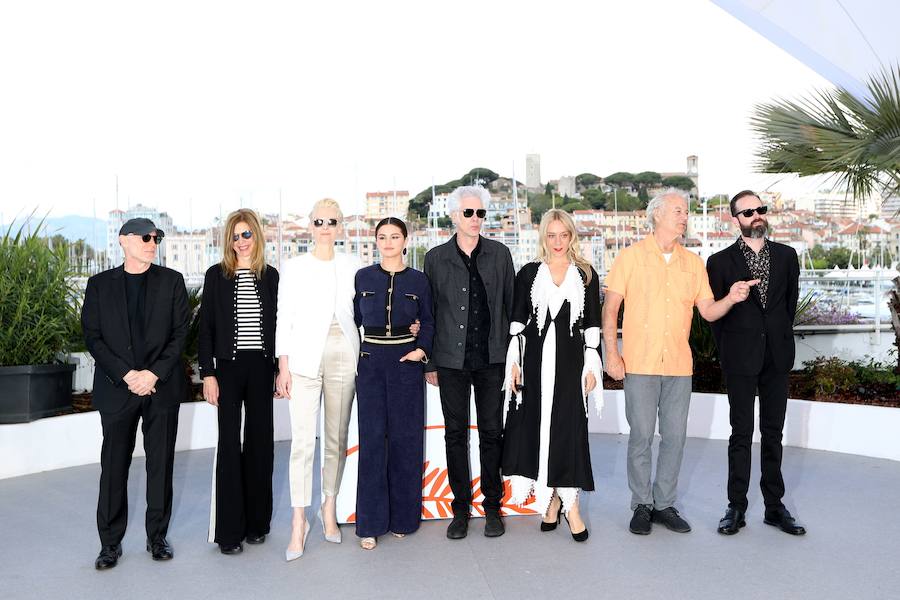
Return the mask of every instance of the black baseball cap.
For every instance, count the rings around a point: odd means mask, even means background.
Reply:
[[[154,233],[161,239],[165,236],[164,231],[157,228],[155,224],[149,219],[145,218],[132,218],[125,222],[119,230],[119,235],[124,235],[133,234],[142,235]]]

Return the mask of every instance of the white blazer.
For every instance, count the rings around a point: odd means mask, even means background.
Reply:
[[[309,253],[293,257],[284,263],[281,270],[278,294],[275,344],[277,356],[288,356],[289,371],[311,378],[317,378],[332,318],[334,315],[354,351],[354,360],[359,356],[359,331],[355,324],[353,302],[355,291],[355,275],[362,265],[358,257],[336,251],[332,261],[322,261]],[[334,277],[330,276],[328,269],[333,269]]]

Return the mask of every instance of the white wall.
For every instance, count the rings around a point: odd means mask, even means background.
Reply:
[[[900,445],[896,433],[900,428],[900,409],[795,400],[789,400],[785,430],[785,444],[798,447],[857,454],[900,461]],[[36,472],[99,462],[102,435],[98,412],[92,412],[43,419],[25,424],[0,425],[0,479]],[[688,436],[715,439],[727,439],[730,434],[727,397],[723,395],[694,393],[688,421]],[[215,408],[205,403],[182,403],[176,450],[210,448],[216,445],[217,429]],[[605,403],[600,417],[591,408],[589,431],[596,433],[627,434],[629,430],[625,417],[624,392],[608,390],[604,392]],[[275,440],[290,440],[290,424],[287,401],[279,398],[275,403]],[[429,406],[439,405],[438,389],[428,386]],[[142,437],[139,430],[135,456],[143,456]]]

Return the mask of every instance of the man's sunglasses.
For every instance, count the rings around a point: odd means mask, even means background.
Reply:
[[[338,224],[338,220],[333,218],[327,220],[319,218],[314,220],[313,224],[316,228],[320,228],[326,225],[332,227],[336,227]]]
[[[746,218],[752,217],[755,213],[760,215],[764,215],[767,213],[768,207],[764,205],[756,208],[751,208],[741,211],[739,211],[733,216],[742,215]]]
[[[471,218],[474,214],[480,219],[484,219],[486,215],[486,210],[482,208],[478,209],[467,208],[462,210],[462,213],[465,218]]]
[[[144,234],[139,237],[144,243],[148,243],[152,239],[157,246],[162,242],[162,237],[157,235]],[[136,234],[127,234],[130,235],[138,235]]]
[[[232,238],[233,242],[237,242],[241,237],[245,239],[251,239],[253,235],[251,230],[246,230],[238,234],[233,234]]]

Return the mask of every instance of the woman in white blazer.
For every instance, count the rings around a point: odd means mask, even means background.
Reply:
[[[283,264],[278,298],[275,346],[279,367],[275,390],[289,399],[292,433],[289,474],[293,515],[291,536],[285,557],[289,561],[301,557],[310,528],[304,509],[311,505],[313,464],[320,402],[324,405],[322,489],[326,498],[319,511],[326,541],[341,543],[341,533],[336,521],[335,502],[344,469],[350,413],[355,391],[355,375],[359,351],[359,333],[354,321],[353,302],[355,273],[362,265],[356,256],[335,252],[334,242],[342,232],[342,213],[337,201],[323,198],[311,210],[309,228],[315,245],[309,253],[292,258]]]

